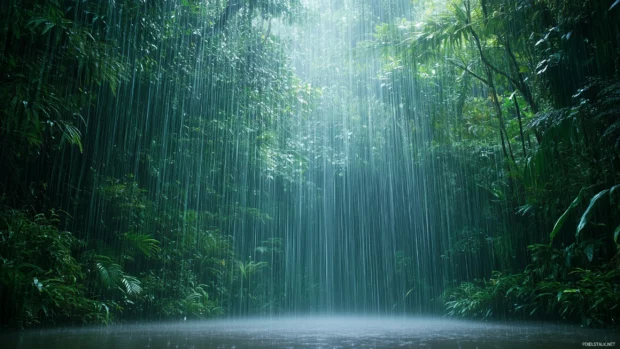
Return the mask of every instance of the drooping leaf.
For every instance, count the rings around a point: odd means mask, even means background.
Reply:
[[[558,232],[560,231],[570,213],[580,204],[582,196],[584,192],[585,188],[580,191],[578,195],[569,206],[556,222],[552,231],[550,234],[550,245],[553,241]]]
[[[576,238],[579,238],[579,236],[581,232],[586,225],[599,199],[609,192],[609,188],[604,190],[598,193],[591,199],[589,204],[587,208],[584,212],[577,227]]]
[[[615,198],[614,196],[616,192],[620,187],[620,184],[613,186],[609,191],[610,199],[613,203]]]
[[[58,121],[58,126],[60,129],[62,135],[61,142],[66,141],[73,145],[77,145],[81,154],[83,151],[83,146],[81,140],[81,134],[78,128],[74,126],[69,123],[61,121]]]
[[[587,257],[590,262],[593,260],[594,250],[594,245],[592,244],[588,244],[584,250],[584,254],[585,253]]]

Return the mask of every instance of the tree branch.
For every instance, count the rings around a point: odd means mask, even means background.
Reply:
[[[452,60],[448,60],[449,63],[463,70],[471,75],[477,79],[482,82],[486,85],[489,85],[488,81],[483,78],[475,73],[465,66],[458,63]]]
[[[532,110],[534,114],[538,112],[538,107],[529,87],[525,82],[523,76],[519,70],[518,62],[516,57],[510,46],[511,45],[507,37],[504,44],[507,53],[512,63],[514,70],[517,75],[519,84],[516,85],[517,89],[521,92],[524,97]]]

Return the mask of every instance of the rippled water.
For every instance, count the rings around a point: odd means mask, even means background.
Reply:
[[[234,349],[249,348],[479,348],[573,348],[597,346],[613,346],[620,338],[618,333],[607,331],[586,329],[566,325],[480,322],[431,318],[400,318],[316,317],[312,318],[259,318],[249,319],[114,326],[80,329],[68,329],[33,331],[5,334],[0,337],[3,348],[66,348],[202,348]]]

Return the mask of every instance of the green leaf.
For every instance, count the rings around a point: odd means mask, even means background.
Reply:
[[[44,27],[43,31],[41,33],[42,35],[46,34],[49,30],[55,26],[55,24],[53,23],[48,22]]]
[[[618,190],[620,188],[620,184],[619,184],[612,187],[609,192],[610,198],[611,201],[614,202],[614,195],[617,189]]]
[[[600,198],[609,192],[609,189],[605,189],[594,196],[590,201],[590,203],[587,208],[583,214],[577,227],[576,238],[578,238],[581,232],[586,225],[592,213],[593,209],[597,203]]]
[[[129,295],[133,295],[138,294],[142,292],[142,288],[141,287],[140,282],[137,278],[130,276],[125,275],[122,279],[122,284],[124,287],[124,291]]]
[[[99,310],[104,309],[106,314],[105,318],[105,322],[106,324],[109,323],[109,319],[110,315],[109,307],[104,303],[99,303],[99,308],[101,309]]]
[[[584,192],[585,188],[582,188],[578,195],[569,206],[556,222],[552,231],[550,234],[550,245],[551,245],[556,235],[561,229],[567,218],[574,209],[580,204],[582,196]]]
[[[71,144],[78,146],[80,153],[84,152],[81,140],[81,134],[78,128],[74,126],[69,123],[59,120],[58,125],[61,131],[62,135],[61,141],[67,141]]]
[[[567,289],[563,290],[563,293],[578,293],[581,291],[578,289]]]
[[[105,264],[101,262],[96,262],[95,265],[97,269],[101,283],[104,288],[109,288],[112,283],[113,278],[112,274],[108,269]]]
[[[620,236],[620,225],[618,225],[618,228],[617,226],[614,232],[614,240],[617,244],[618,243],[618,239]]]
[[[620,0],[616,0],[611,6],[609,9],[610,10],[612,9],[619,4],[620,4]]]
[[[147,257],[152,257],[156,255],[160,250],[159,241],[155,239],[149,234],[144,234],[129,232],[124,234],[124,238],[131,243]]]
[[[590,262],[593,260],[594,252],[594,246],[593,244],[588,244],[584,250],[584,254],[585,253],[587,257]]]

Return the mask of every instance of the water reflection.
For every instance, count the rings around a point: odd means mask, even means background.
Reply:
[[[2,341],[9,348],[39,348],[62,349],[85,348],[154,348],[195,349],[204,348],[231,349],[254,348],[465,348],[582,348],[584,342],[594,345],[614,345],[609,342],[620,342],[617,333],[607,331],[583,329],[578,327],[552,324],[494,323],[427,318],[317,317],[307,318],[263,318],[155,324],[125,325],[79,329],[67,329],[32,331],[2,335]]]

